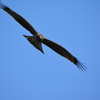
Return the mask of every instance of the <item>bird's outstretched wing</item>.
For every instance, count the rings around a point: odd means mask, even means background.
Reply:
[[[75,57],[73,55],[60,45],[52,41],[45,38],[43,40],[43,44],[47,45],[49,47],[57,53],[62,56],[66,58],[72,62],[80,69],[83,71],[84,70],[85,72],[86,67]]]
[[[31,25],[28,21],[18,14],[12,10],[8,7],[1,3],[1,0],[0,2],[0,8],[4,10],[5,11],[10,15],[20,24],[26,29],[29,31],[30,31],[31,34],[36,35],[37,33],[37,32]]]

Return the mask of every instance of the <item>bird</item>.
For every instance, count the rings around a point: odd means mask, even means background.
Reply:
[[[66,49],[62,46],[58,44],[57,43],[50,40],[44,37],[43,35],[36,31],[28,21],[20,15],[7,6],[5,5],[1,2],[0,3],[0,8],[4,10],[6,12],[11,16],[21,25],[33,35],[31,36],[23,35],[30,43],[31,44],[37,49],[44,54],[44,52],[42,48],[42,44],[46,45],[47,46],[57,53],[63,57],[67,59],[77,66],[78,68],[79,69],[83,71],[86,71],[87,67],[74,56]]]

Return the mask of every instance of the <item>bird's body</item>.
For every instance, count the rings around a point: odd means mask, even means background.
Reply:
[[[27,19],[25,19],[14,11],[10,9],[10,8],[6,6],[1,3],[0,4],[0,8],[4,10],[5,11],[10,15],[21,25],[33,35],[34,36],[30,36],[22,35],[26,38],[27,38],[28,41],[35,47],[43,53],[44,53],[42,47],[42,43],[46,45],[56,52],[57,53],[62,56],[66,58],[76,65],[77,65],[78,68],[82,70],[82,71],[86,69],[86,68],[81,62],[80,63],[76,57],[75,57],[63,47],[60,45],[50,40],[49,40],[43,36],[43,35],[39,33],[32,27],[28,21],[25,20]]]

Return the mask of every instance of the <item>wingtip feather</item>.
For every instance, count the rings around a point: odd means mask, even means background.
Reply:
[[[7,7],[7,6],[3,4],[1,0],[0,1],[0,8],[3,9],[6,7]]]
[[[79,69],[83,71],[86,71],[87,67],[82,63],[79,61],[78,60],[76,64]]]

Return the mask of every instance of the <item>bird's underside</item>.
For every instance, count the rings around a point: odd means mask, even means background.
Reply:
[[[21,16],[12,10],[11,9],[0,2],[0,8],[2,9],[10,15],[21,25],[33,35],[35,36],[29,36],[23,35],[31,44],[43,53],[44,53],[42,47],[42,43],[46,45],[56,52],[57,53],[62,56],[66,58],[76,65],[77,65],[77,67],[83,71],[87,70],[86,69],[86,68],[80,61],[79,62],[77,58],[73,56],[73,55],[60,45],[52,41],[47,39],[41,34],[36,31],[27,20],[26,22],[26,19],[25,19]]]

